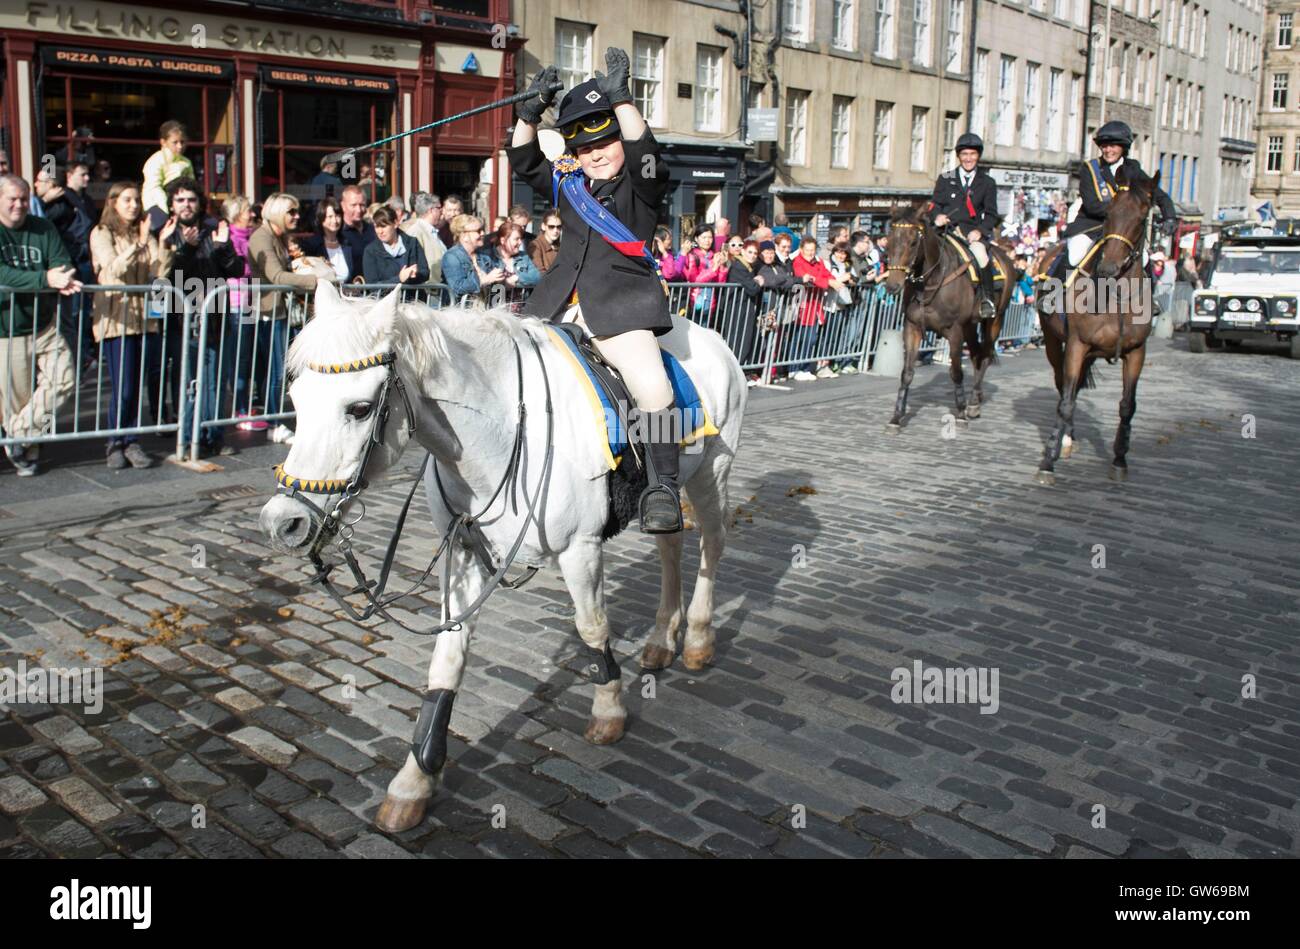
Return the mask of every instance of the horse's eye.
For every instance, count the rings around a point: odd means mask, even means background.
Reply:
[[[365,419],[370,415],[372,408],[372,403],[368,402],[356,402],[349,405],[346,410],[347,414],[352,418],[359,421]]]

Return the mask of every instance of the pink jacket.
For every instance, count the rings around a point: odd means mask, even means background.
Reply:
[[[251,270],[248,263],[248,241],[254,229],[231,225],[229,229],[231,243],[235,251],[244,260],[244,273],[242,278],[229,278],[227,282],[229,286],[228,313],[240,313],[249,303],[249,295],[247,291],[247,279],[251,277]]]
[[[671,252],[656,256],[658,261],[663,279],[667,281],[671,281],[677,279],[681,274],[677,259]]]
[[[683,276],[688,283],[698,283],[725,282],[729,266],[729,261],[725,262],[720,269],[711,269],[713,256],[715,252],[711,250],[707,252],[697,247],[679,257],[677,261],[679,275]]]

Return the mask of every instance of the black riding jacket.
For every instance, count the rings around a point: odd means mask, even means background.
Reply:
[[[1065,234],[1066,238],[1102,228],[1109,209],[1110,202],[1118,191],[1118,185],[1110,167],[1099,159],[1093,159],[1084,163],[1080,176],[1080,198],[1082,203],[1075,220],[1068,225]],[[1173,220],[1177,215],[1173,202],[1163,190],[1157,187],[1154,193],[1154,199],[1163,220]],[[1137,160],[1125,157],[1117,167],[1123,167],[1126,180],[1139,180],[1147,177]]]
[[[936,181],[932,201],[934,206],[933,215],[945,214],[962,235],[966,236],[973,230],[979,230],[985,238],[991,240],[996,234],[998,225],[1001,219],[997,209],[997,184],[981,167],[976,166],[969,191],[962,185],[962,175],[960,167],[942,173]],[[967,197],[971,203],[968,208]]]

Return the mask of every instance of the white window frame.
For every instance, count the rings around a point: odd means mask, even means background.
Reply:
[[[856,22],[857,6],[856,0],[832,0],[832,36],[831,43],[834,48],[847,51],[852,51],[856,49],[857,26]]]
[[[782,0],[784,7],[784,25],[785,39],[797,42],[806,43],[810,42],[812,38],[811,10],[812,4],[811,0]]]
[[[831,167],[847,169],[852,167],[852,116],[854,101],[852,97],[835,95],[832,101],[831,130]]]
[[[785,156],[788,164],[798,166],[807,165],[807,129],[808,107],[811,96],[809,91],[790,88],[786,90],[785,111],[786,137],[785,144]]]
[[[892,143],[892,122],[895,104],[891,102],[877,101],[875,105],[873,127],[873,167],[887,170],[890,166]]]
[[[962,71],[964,47],[963,38],[965,26],[965,0],[948,0],[947,19],[946,17],[945,68],[949,73],[958,73]]]
[[[1010,145],[1014,143],[1015,127],[1015,109],[1014,105],[1015,93],[1016,59],[1002,54],[999,61],[999,78],[997,88],[997,112],[995,124],[995,142],[999,145]]]
[[[635,104],[648,125],[657,128],[664,127],[666,123],[664,104],[664,69],[666,42],[665,38],[648,34],[634,33],[631,78],[631,89]]]
[[[897,27],[896,6],[897,0],[875,0],[875,14],[873,54],[882,58],[891,59],[896,58],[896,37]]]
[[[1285,111],[1287,107],[1287,102],[1289,91],[1289,72],[1274,72],[1272,76],[1270,104],[1270,111]]]
[[[593,50],[594,26],[573,21],[556,20],[556,62],[560,75],[560,80],[567,89],[586,81],[593,76],[592,54]]]
[[[1275,49],[1290,49],[1292,44],[1293,12],[1279,12],[1275,34]]]
[[[912,61],[918,65],[927,67],[932,64],[932,55],[933,39],[931,31],[933,12],[933,5],[932,0],[913,0],[913,52]]]
[[[1041,84],[1040,79],[1041,65],[1037,63],[1027,62],[1024,74],[1023,118],[1021,128],[1021,143],[1025,148],[1038,149],[1040,141],[1040,126]]]
[[[1060,151],[1062,142],[1062,122],[1063,118],[1061,97],[1064,80],[1064,70],[1052,68],[1049,71],[1049,78],[1047,94],[1047,131],[1045,148],[1050,151]]]
[[[725,110],[724,87],[725,80],[722,65],[726,49],[705,44],[696,44],[696,80],[694,92],[694,127],[696,131],[717,133],[723,131]]]
[[[1084,93],[1084,80],[1082,75],[1072,74],[1071,78],[1067,134],[1068,152],[1073,155],[1079,152],[1081,145],[1082,130],[1080,124],[1080,115]]]
[[[1273,174],[1281,173],[1285,142],[1285,136],[1268,136],[1265,160],[1265,173]],[[1276,159],[1276,167],[1273,167]]]
[[[927,145],[929,112],[929,108],[913,106],[912,111],[910,150],[910,170],[916,172],[925,172],[927,164]]]
[[[987,131],[987,112],[988,68],[989,50],[977,49],[972,74],[973,91],[972,100],[972,112],[970,118],[970,130],[983,138]]]

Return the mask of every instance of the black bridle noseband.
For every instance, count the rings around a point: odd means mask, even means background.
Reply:
[[[365,473],[376,445],[382,444],[390,410],[390,394],[395,389],[402,396],[406,412],[408,437],[416,432],[415,413],[408,393],[397,371],[395,351],[338,364],[309,364],[307,369],[326,374],[356,372],[384,365],[388,369],[372,414],[372,425],[363,454],[352,476],[347,479],[306,479],[290,475],[280,466],[276,467],[277,492],[306,505],[313,512],[314,530],[308,556],[318,572],[308,582],[321,585],[354,621],[363,622],[378,614],[417,635],[433,635],[457,628],[478,610],[498,585],[513,589],[530,580],[538,568],[530,566],[522,577],[509,582],[505,578],[535,517],[537,503],[548,487],[553,453],[553,414],[549,378],[537,341],[528,334],[545,382],[547,426],[546,449],[538,489],[528,504],[527,516],[509,553],[499,566],[493,562],[489,545],[477,523],[508,486],[518,514],[517,488],[527,420],[522,359],[517,341],[512,336],[518,380],[517,425],[509,462],[491,497],[477,514],[455,514],[437,475],[436,459],[433,470],[444,505],[454,516],[421,577],[406,591],[385,595],[390,571],[413,497],[433,456],[427,452],[400,512],[388,544],[378,579],[367,579],[351,548],[354,529],[366,513],[359,495],[368,485]],[[444,563],[442,588],[443,622],[431,630],[415,630],[389,614],[386,607],[423,589],[439,558],[456,542],[472,552],[491,576],[478,597],[458,617],[449,618],[450,556]],[[335,565],[324,563],[320,552],[332,541],[342,555],[357,585],[341,593],[329,579]],[[362,505],[361,513],[351,521],[343,521],[342,509],[350,500]],[[334,503],[322,508],[307,493],[338,497]],[[362,594],[368,603],[359,613],[345,598]]]

